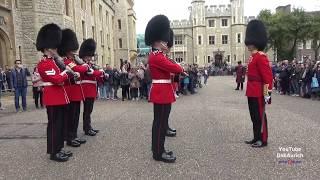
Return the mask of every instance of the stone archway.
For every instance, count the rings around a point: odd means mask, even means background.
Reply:
[[[4,67],[5,65],[9,65],[9,66],[13,65],[13,62],[12,57],[13,59],[12,51],[12,47],[9,38],[5,32],[0,28],[0,67]]]

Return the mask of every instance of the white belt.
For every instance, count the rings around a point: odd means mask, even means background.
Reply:
[[[81,82],[82,84],[85,83],[93,84],[97,84],[97,82],[92,80],[82,80]]]
[[[51,86],[56,85],[50,82],[44,82],[40,84],[42,85],[40,86]]]
[[[152,80],[152,83],[155,84],[171,84],[171,80],[169,79],[158,79],[156,80]]]
[[[74,83],[80,85],[81,83],[81,81],[77,81]]]

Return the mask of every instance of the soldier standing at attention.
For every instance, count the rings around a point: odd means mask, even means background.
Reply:
[[[152,131],[152,146],[153,158],[158,161],[162,161],[164,162],[171,163],[175,162],[176,158],[172,152],[166,152],[164,146],[165,141],[165,137],[168,126],[168,121],[171,109],[171,104],[175,101],[174,90],[171,81],[170,77],[170,73],[179,73],[183,72],[183,68],[179,65],[173,62],[166,57],[165,52],[168,51],[168,43],[170,40],[170,23],[167,17],[163,15],[157,15],[150,20],[147,25],[145,32],[145,42],[147,46],[152,46],[152,50],[149,56],[149,64],[152,81],[152,85],[150,90],[150,94],[149,101],[154,104],[154,117]]]
[[[251,118],[253,125],[254,138],[250,141],[246,141],[245,143],[249,144],[253,147],[262,147],[267,146],[268,133],[267,124],[267,119],[265,111],[265,104],[271,104],[271,94],[273,82],[273,77],[272,72],[267,55],[263,51],[267,44],[267,35],[266,30],[264,25],[261,21],[257,20],[253,20],[249,22],[247,27],[246,34],[245,43],[247,47],[251,54],[251,56],[249,60],[247,76],[248,78],[246,94],[248,98],[248,104]]]

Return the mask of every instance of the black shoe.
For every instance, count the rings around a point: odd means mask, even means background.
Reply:
[[[170,155],[164,152],[165,153],[163,153],[159,156],[153,155],[153,159],[157,161],[162,161],[166,163],[174,163],[176,161],[176,157],[175,157],[172,155]]]
[[[73,155],[74,154],[70,151],[61,150],[60,153],[61,153],[68,157],[72,157]]]
[[[99,133],[99,130],[94,129],[90,129],[95,132],[97,133],[95,134]]]
[[[90,130],[85,132],[85,135],[92,136],[96,136],[96,132],[91,129]]]
[[[239,90],[237,87],[235,90]]]
[[[169,127],[168,130],[174,132],[176,132],[176,129],[173,128],[173,129]]]
[[[255,148],[259,148],[267,146],[267,143],[263,143],[262,141],[258,140],[258,141],[252,144],[251,146]]]
[[[68,140],[67,143],[68,146],[75,147],[80,147],[81,144],[75,140],[70,140],[72,141]]]
[[[69,160],[69,157],[64,154],[60,152],[59,153],[53,154],[50,155],[50,160],[56,161],[59,162],[65,162]]]
[[[257,140],[254,139],[250,141],[245,141],[246,144],[252,144],[256,142]]]
[[[176,132],[175,132],[168,130],[166,132],[166,136],[171,137],[175,137],[176,136]]]
[[[81,144],[85,144],[86,142],[86,140],[81,138],[75,138],[74,140]]]

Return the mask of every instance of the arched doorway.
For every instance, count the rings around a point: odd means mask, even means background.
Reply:
[[[4,67],[6,65],[12,65],[13,63],[11,62],[12,57],[13,57],[11,53],[12,53],[12,47],[10,43],[10,41],[6,33],[1,29],[0,30],[0,67]]]
[[[217,53],[215,56],[215,66],[220,67],[223,65],[222,58],[223,60],[222,54],[221,53]]]

